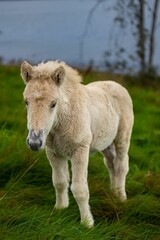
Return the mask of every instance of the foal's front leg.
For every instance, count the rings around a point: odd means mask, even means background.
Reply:
[[[55,154],[51,153],[53,152],[47,151],[47,156],[49,159],[50,163],[52,167],[52,178],[53,184],[55,188],[56,196],[56,202],[55,207],[56,209],[60,209],[68,207],[69,203],[68,195],[69,179],[68,163],[66,159],[59,158],[53,155]]]
[[[86,147],[82,147],[78,149],[74,155],[71,160],[72,166],[72,180],[71,189],[75,199],[79,207],[81,218],[81,223],[83,223],[87,224],[88,227],[92,227],[94,225],[94,221],[90,210],[89,201],[89,192],[87,179],[88,173],[88,166],[89,152],[89,148],[88,146]]]

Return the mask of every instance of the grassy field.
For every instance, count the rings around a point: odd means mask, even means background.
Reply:
[[[34,153],[28,150],[25,142],[27,133],[26,126],[26,111],[22,96],[24,86],[19,74],[19,67],[5,66],[0,66],[0,103],[1,108],[0,119],[0,204],[0,239],[27,240],[31,239],[40,240],[76,240],[83,239],[87,240],[92,239],[101,240],[105,239],[124,240],[136,240],[140,239],[145,240],[160,240],[160,94],[158,90],[149,89],[144,89],[141,87],[132,86],[125,82],[122,82],[128,89],[133,99],[135,116],[135,122],[130,150],[130,171],[128,175],[126,187],[128,196],[128,201],[122,204],[115,199],[109,189],[109,178],[108,173],[103,164],[102,158],[99,153],[90,156],[89,173],[90,203],[96,226],[92,229],[88,229],[79,224],[79,214],[78,207],[70,192],[70,205],[68,209],[59,211],[54,211],[55,195],[51,180],[51,168],[45,156],[45,152]],[[91,74],[85,80],[85,82],[91,81],[91,77],[95,79],[99,76]],[[102,74],[98,77],[102,78]]]

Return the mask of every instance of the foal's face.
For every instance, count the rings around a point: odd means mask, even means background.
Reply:
[[[57,104],[58,96],[58,90],[56,86],[49,84],[46,79],[46,81],[41,81],[39,79],[31,81],[26,85],[26,87],[24,93],[24,98],[27,108],[27,121],[28,119],[27,125],[29,132],[27,139],[27,143],[32,150],[38,150],[44,146],[46,138],[51,129],[56,117]]]
[[[54,78],[58,77],[57,81],[60,81],[59,69],[58,67],[57,73],[50,77],[45,78],[41,77],[37,78],[36,77],[32,77],[30,69],[31,65],[26,65],[29,63],[24,62],[21,67],[21,73],[22,77],[26,84],[26,87],[23,94],[27,109],[27,126],[29,131],[27,139],[27,143],[31,150],[38,150],[44,147],[47,135],[48,135],[53,125],[56,124],[56,117],[57,109],[59,94],[59,87],[58,82],[56,82]]]

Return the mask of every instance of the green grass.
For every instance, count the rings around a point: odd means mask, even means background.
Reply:
[[[104,167],[101,155],[97,153],[90,156],[89,173],[90,201],[92,211],[95,221],[95,227],[91,230],[79,224],[79,213],[77,205],[70,192],[70,205],[68,209],[58,211],[54,211],[55,195],[51,180],[51,168],[46,157],[44,152],[34,153],[27,149],[25,141],[27,133],[26,126],[26,112],[22,96],[24,86],[19,74],[19,67],[5,66],[0,66],[0,101],[1,105],[0,124],[0,195],[0,239],[21,239],[49,240],[52,239],[57,240],[100,239],[133,240],[137,239],[160,240],[160,152],[159,148],[160,144],[160,96],[157,90],[127,85],[127,87],[133,99],[135,116],[135,122],[130,150],[130,171],[128,175],[126,187],[128,196],[128,201],[122,204],[115,199],[109,189],[109,177],[106,168]],[[91,75],[85,79],[86,82],[90,81]]]

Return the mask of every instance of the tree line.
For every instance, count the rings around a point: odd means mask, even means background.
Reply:
[[[109,8],[115,11],[114,23],[117,25],[120,30],[124,30],[130,26],[129,29],[130,33],[134,39],[134,43],[136,51],[135,54],[129,55],[130,60],[134,61],[138,61],[139,69],[138,69],[141,74],[149,73],[153,72],[156,73],[156,68],[154,65],[154,55],[156,47],[155,37],[158,26],[157,25],[157,21],[159,12],[159,4],[160,0],[151,0],[153,1],[145,0],[115,0],[112,4],[112,1],[108,0],[96,0],[95,4],[90,11],[87,18],[86,27],[84,31],[83,38],[84,39],[92,17],[97,8],[103,3],[110,5],[112,6]],[[116,60],[111,60],[112,53],[110,49],[106,49],[105,54],[105,65],[108,70],[119,69],[124,69],[128,67],[128,60],[124,56],[126,52],[125,48],[119,45],[118,49],[115,49]],[[82,48],[83,46],[83,39],[82,41]]]

